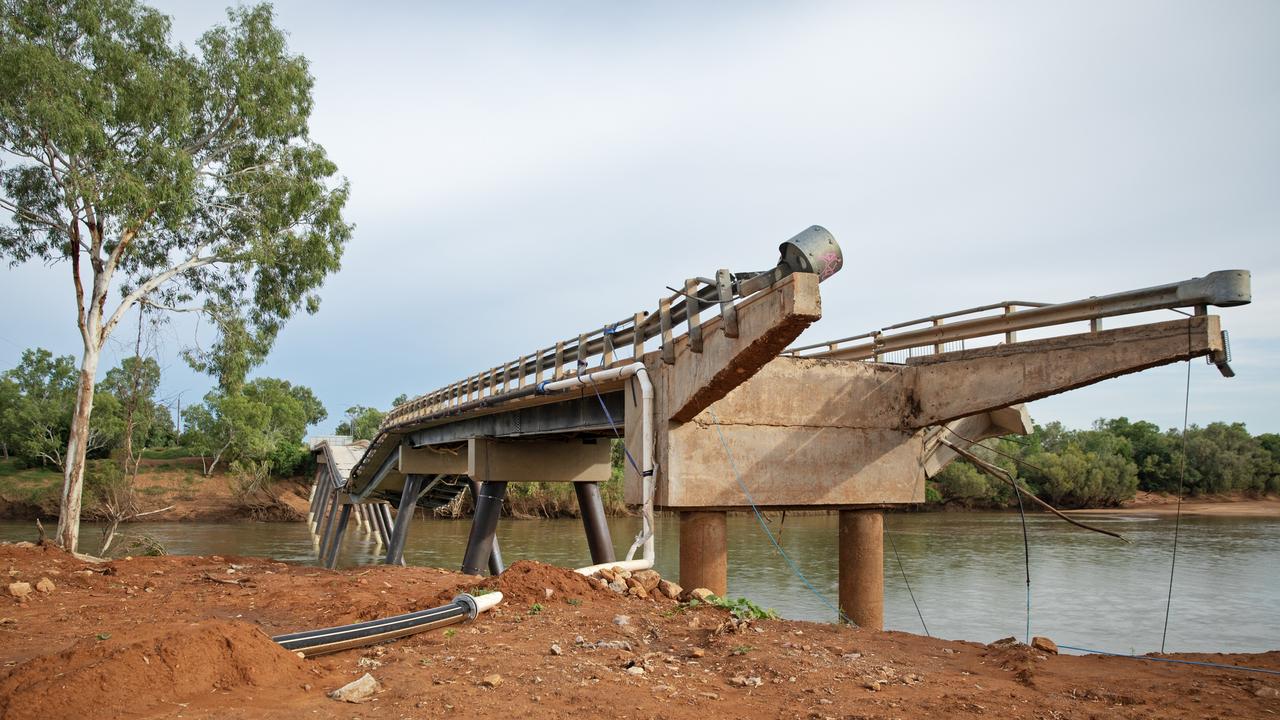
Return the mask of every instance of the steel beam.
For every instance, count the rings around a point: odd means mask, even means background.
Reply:
[[[417,474],[410,474],[405,479],[395,524],[385,558],[385,564],[404,565],[403,552],[409,528],[414,518],[417,498],[425,477]]]
[[[624,419],[624,392],[614,392],[601,395],[599,400],[593,393],[583,397],[567,398],[562,402],[531,407],[461,420],[452,423],[421,429],[410,433],[405,437],[410,447],[419,448],[429,445],[455,443],[478,437],[505,438],[573,432],[612,432],[609,417],[621,429]],[[601,407],[600,398],[604,401],[608,414]]]
[[[344,503],[341,508],[340,515],[333,538],[329,544],[328,552],[324,563],[326,568],[331,569],[336,567],[338,554],[353,510],[353,505],[349,503]]]

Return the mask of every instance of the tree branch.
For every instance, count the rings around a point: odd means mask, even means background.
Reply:
[[[219,262],[225,259],[216,255],[202,257],[198,254],[205,246],[196,247],[195,253],[185,261],[156,275],[144,282],[127,295],[116,308],[107,322],[103,325],[98,342],[102,343],[118,323],[128,309],[169,280],[187,271]]]

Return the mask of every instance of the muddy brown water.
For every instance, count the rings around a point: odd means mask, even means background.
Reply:
[[[1049,516],[1028,517],[1031,557],[1031,631],[1069,645],[1122,653],[1159,651],[1173,537],[1173,518],[1098,516],[1091,521],[1126,535],[1131,544],[1076,529]],[[985,642],[1026,632],[1026,587],[1021,526],[1016,513],[925,513],[887,515],[885,524],[902,560],[900,568],[887,537],[885,547],[886,627],[920,634],[924,630],[904,583],[904,573],[932,635]],[[1280,519],[1183,517],[1167,646],[1170,652],[1257,652],[1280,649]],[[730,516],[730,596],[744,596],[789,618],[829,621],[835,616],[779,556],[753,515]],[[124,527],[126,534],[146,533],[163,543],[170,553],[263,556],[298,562],[315,562],[314,546],[304,523],[140,523]],[[834,604],[836,595],[836,517],[821,515],[779,517],[771,514],[768,525],[813,589]],[[567,567],[590,563],[582,526],[578,520],[503,520],[498,533],[506,563],[531,558]],[[457,569],[470,527],[467,521],[419,520],[412,527],[406,552],[407,563]],[[658,516],[658,569],[664,576],[678,577],[678,520],[673,514]],[[339,563],[346,566],[379,562],[371,538],[354,529],[344,546]],[[609,522],[620,558],[639,528],[638,518],[614,518]],[[28,523],[0,522],[0,540],[33,539]],[[88,524],[83,533],[86,550],[98,542],[98,532]]]

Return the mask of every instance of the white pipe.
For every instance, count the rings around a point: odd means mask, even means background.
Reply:
[[[473,597],[477,608],[477,613],[482,613],[498,605],[503,599],[503,593],[496,591]]]
[[[590,576],[602,569],[620,568],[631,572],[653,568],[653,562],[652,558],[636,560],[627,560],[597,564],[575,569],[574,572],[585,576]]]
[[[589,575],[602,567],[621,566],[628,570],[648,569],[653,566],[655,558],[655,527],[653,513],[653,498],[655,490],[654,465],[654,389],[644,364],[639,361],[627,365],[554,381],[545,381],[537,386],[540,393],[555,392],[617,379],[622,379],[634,376],[640,384],[642,401],[641,414],[642,457],[641,462],[642,504],[642,531],[629,550],[625,560],[620,563],[610,563],[578,569],[577,572]],[[643,547],[642,560],[633,560],[636,550]]]

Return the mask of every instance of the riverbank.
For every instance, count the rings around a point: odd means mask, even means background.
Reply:
[[[1119,658],[1054,656],[1022,646],[945,641],[899,632],[882,633],[801,621],[754,620],[738,628],[724,609],[618,596],[564,570],[524,561],[497,579],[483,580],[431,568],[376,566],[334,572],[255,558],[215,557],[137,558],[102,564],[83,563],[55,549],[0,545],[0,560],[10,583],[51,581],[22,600],[0,597],[0,717],[16,719],[78,716],[223,718],[318,717],[562,717],[570,715],[694,718],[711,716],[876,718],[942,716],[1045,717],[1258,717],[1280,711],[1279,684],[1270,676]],[[446,602],[457,591],[479,585],[505,592],[504,604],[472,624],[418,635],[395,643],[302,660],[266,639],[273,634],[371,619]],[[324,694],[369,671],[384,688],[364,707],[341,704]],[[1280,651],[1253,655],[1179,655],[1174,658],[1280,669]]]
[[[270,501],[247,502],[235,494],[231,480],[222,469],[205,478],[199,457],[165,457],[145,459],[135,487],[138,508],[148,522],[216,522],[242,519],[293,522],[304,521],[308,507],[310,477],[277,479]],[[11,461],[0,461],[0,519],[18,520],[55,519],[62,478],[59,473],[38,469],[20,469]],[[508,494],[506,512],[518,519],[579,517],[572,487],[563,483],[527,484],[515,484]],[[1280,518],[1280,495],[1256,496],[1237,493],[1184,498],[1182,513],[1199,516]],[[1068,512],[1096,514],[1159,516],[1177,512],[1177,496],[1169,494],[1139,492],[1135,498],[1117,507],[1072,509]],[[614,478],[602,489],[609,517],[623,517],[631,514],[621,500],[621,478]],[[915,509],[924,512],[967,512],[1012,511],[1008,508],[930,503]],[[441,517],[469,517],[471,500],[464,494],[456,505],[439,511]],[[88,503],[88,517],[92,517],[92,503]],[[807,514],[803,510],[789,515]]]
[[[1134,499],[1117,508],[1086,509],[1082,511],[1090,514],[1111,515],[1164,516],[1178,514],[1208,517],[1237,517],[1280,518],[1280,496],[1270,495],[1257,497],[1240,494],[1231,494],[1185,498],[1180,505],[1177,495],[1140,492]]]

